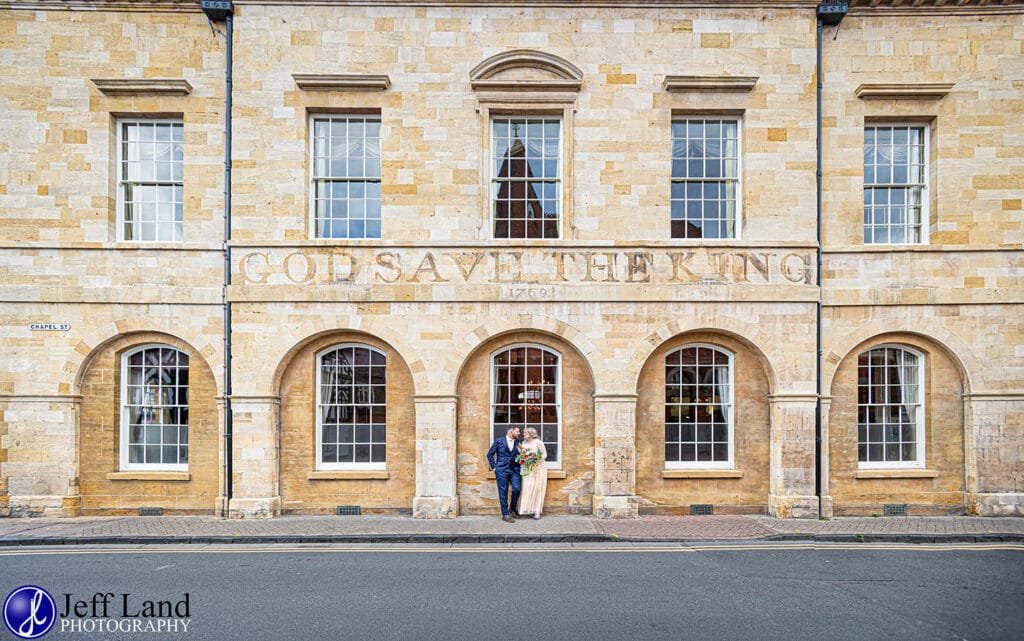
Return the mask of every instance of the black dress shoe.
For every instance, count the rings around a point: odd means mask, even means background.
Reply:
[[[515,523],[515,519],[514,519],[510,516],[505,515],[507,516],[502,516],[502,520],[508,523]]]
[[[514,511],[510,511],[510,515],[514,518],[516,519],[521,518],[520,514],[518,512]]]

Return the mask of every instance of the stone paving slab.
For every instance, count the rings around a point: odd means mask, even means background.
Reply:
[[[643,516],[633,519],[598,519],[587,516],[548,516],[538,521],[523,518],[510,525],[495,516],[468,516],[444,520],[421,520],[408,516],[293,516],[256,520],[231,520],[208,516],[39,518],[0,518],[0,545],[134,544],[183,543],[429,543],[434,544],[635,541],[815,540],[830,541],[1024,541],[1024,518],[942,517],[891,517],[837,518],[828,521],[774,518],[766,516]]]

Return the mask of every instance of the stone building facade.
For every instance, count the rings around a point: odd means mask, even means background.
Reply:
[[[817,1],[659,0],[648,2],[234,2],[230,284],[225,286],[225,22],[210,23],[194,2],[67,1],[2,3],[0,145],[0,515],[135,514],[142,508],[241,516],[334,512],[339,505],[432,518],[497,512],[496,491],[483,454],[507,424],[536,425],[553,454],[546,510],[613,517],[692,510],[810,517],[906,509],[911,514],[1024,514],[1024,3],[852,1],[849,15],[822,37],[820,245],[818,215]],[[230,302],[232,452],[225,452],[225,299]]]

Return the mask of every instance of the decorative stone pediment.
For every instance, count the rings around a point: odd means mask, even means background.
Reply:
[[[485,60],[470,71],[471,85],[475,91],[542,92],[578,92],[582,84],[583,72],[571,63],[555,55],[533,50],[514,50],[495,55]]]

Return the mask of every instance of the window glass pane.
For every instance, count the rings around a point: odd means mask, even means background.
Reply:
[[[733,238],[736,232],[735,221],[737,208],[738,162],[738,121],[692,119],[673,123],[673,146],[671,204],[671,234],[673,238]]]
[[[712,347],[687,347],[670,353],[666,356],[665,411],[666,456],[673,455],[677,458],[666,458],[666,462],[696,461],[709,463],[731,461],[729,431],[733,398],[729,354]],[[679,449],[668,447],[675,439],[680,443]]]
[[[360,346],[337,347],[319,357],[320,379],[320,394],[317,414],[320,422],[321,450],[321,463],[384,462],[383,445],[386,441],[385,356],[371,348]],[[369,447],[372,442],[382,444],[378,453],[371,457]],[[370,386],[371,380],[379,384]]]
[[[122,436],[128,444],[128,464],[175,465],[183,461],[179,461],[179,447],[187,446],[188,432],[187,390],[188,380],[188,355],[172,347],[145,347],[127,356],[122,374],[126,384],[122,405],[122,424],[126,426]]]
[[[121,161],[119,168],[120,193],[122,197],[119,207],[120,225],[125,240],[172,241],[182,240],[182,190],[184,153],[182,124],[171,122],[124,122],[119,129]]]
[[[492,359],[493,399],[492,403],[493,433],[495,439],[503,437],[509,427],[532,428],[536,429],[547,450],[549,462],[560,461],[560,401],[556,392],[559,381],[559,357],[557,353],[537,347],[513,347],[496,354]],[[510,385],[505,380],[515,384]]]
[[[381,199],[380,184],[381,174],[380,121],[378,117],[356,116],[339,116],[314,119],[313,159],[314,231],[317,238],[380,238]]]
[[[919,359],[916,354],[898,347],[878,347],[860,355],[858,361],[858,423],[859,461],[864,462],[912,462],[916,460],[916,437],[923,407],[920,392],[920,379]]]
[[[491,163],[494,171],[491,188],[492,210],[494,221],[494,235],[498,238],[559,238],[560,206],[560,171],[559,167],[561,140],[560,120],[556,118],[530,117],[500,117],[491,120]]]
[[[865,129],[864,158],[864,218],[865,222],[864,235],[866,243],[916,243],[921,241],[920,230],[922,224],[920,207],[904,208],[905,203],[920,204],[921,193],[925,187],[925,167],[924,128],[912,126],[872,126]]]

